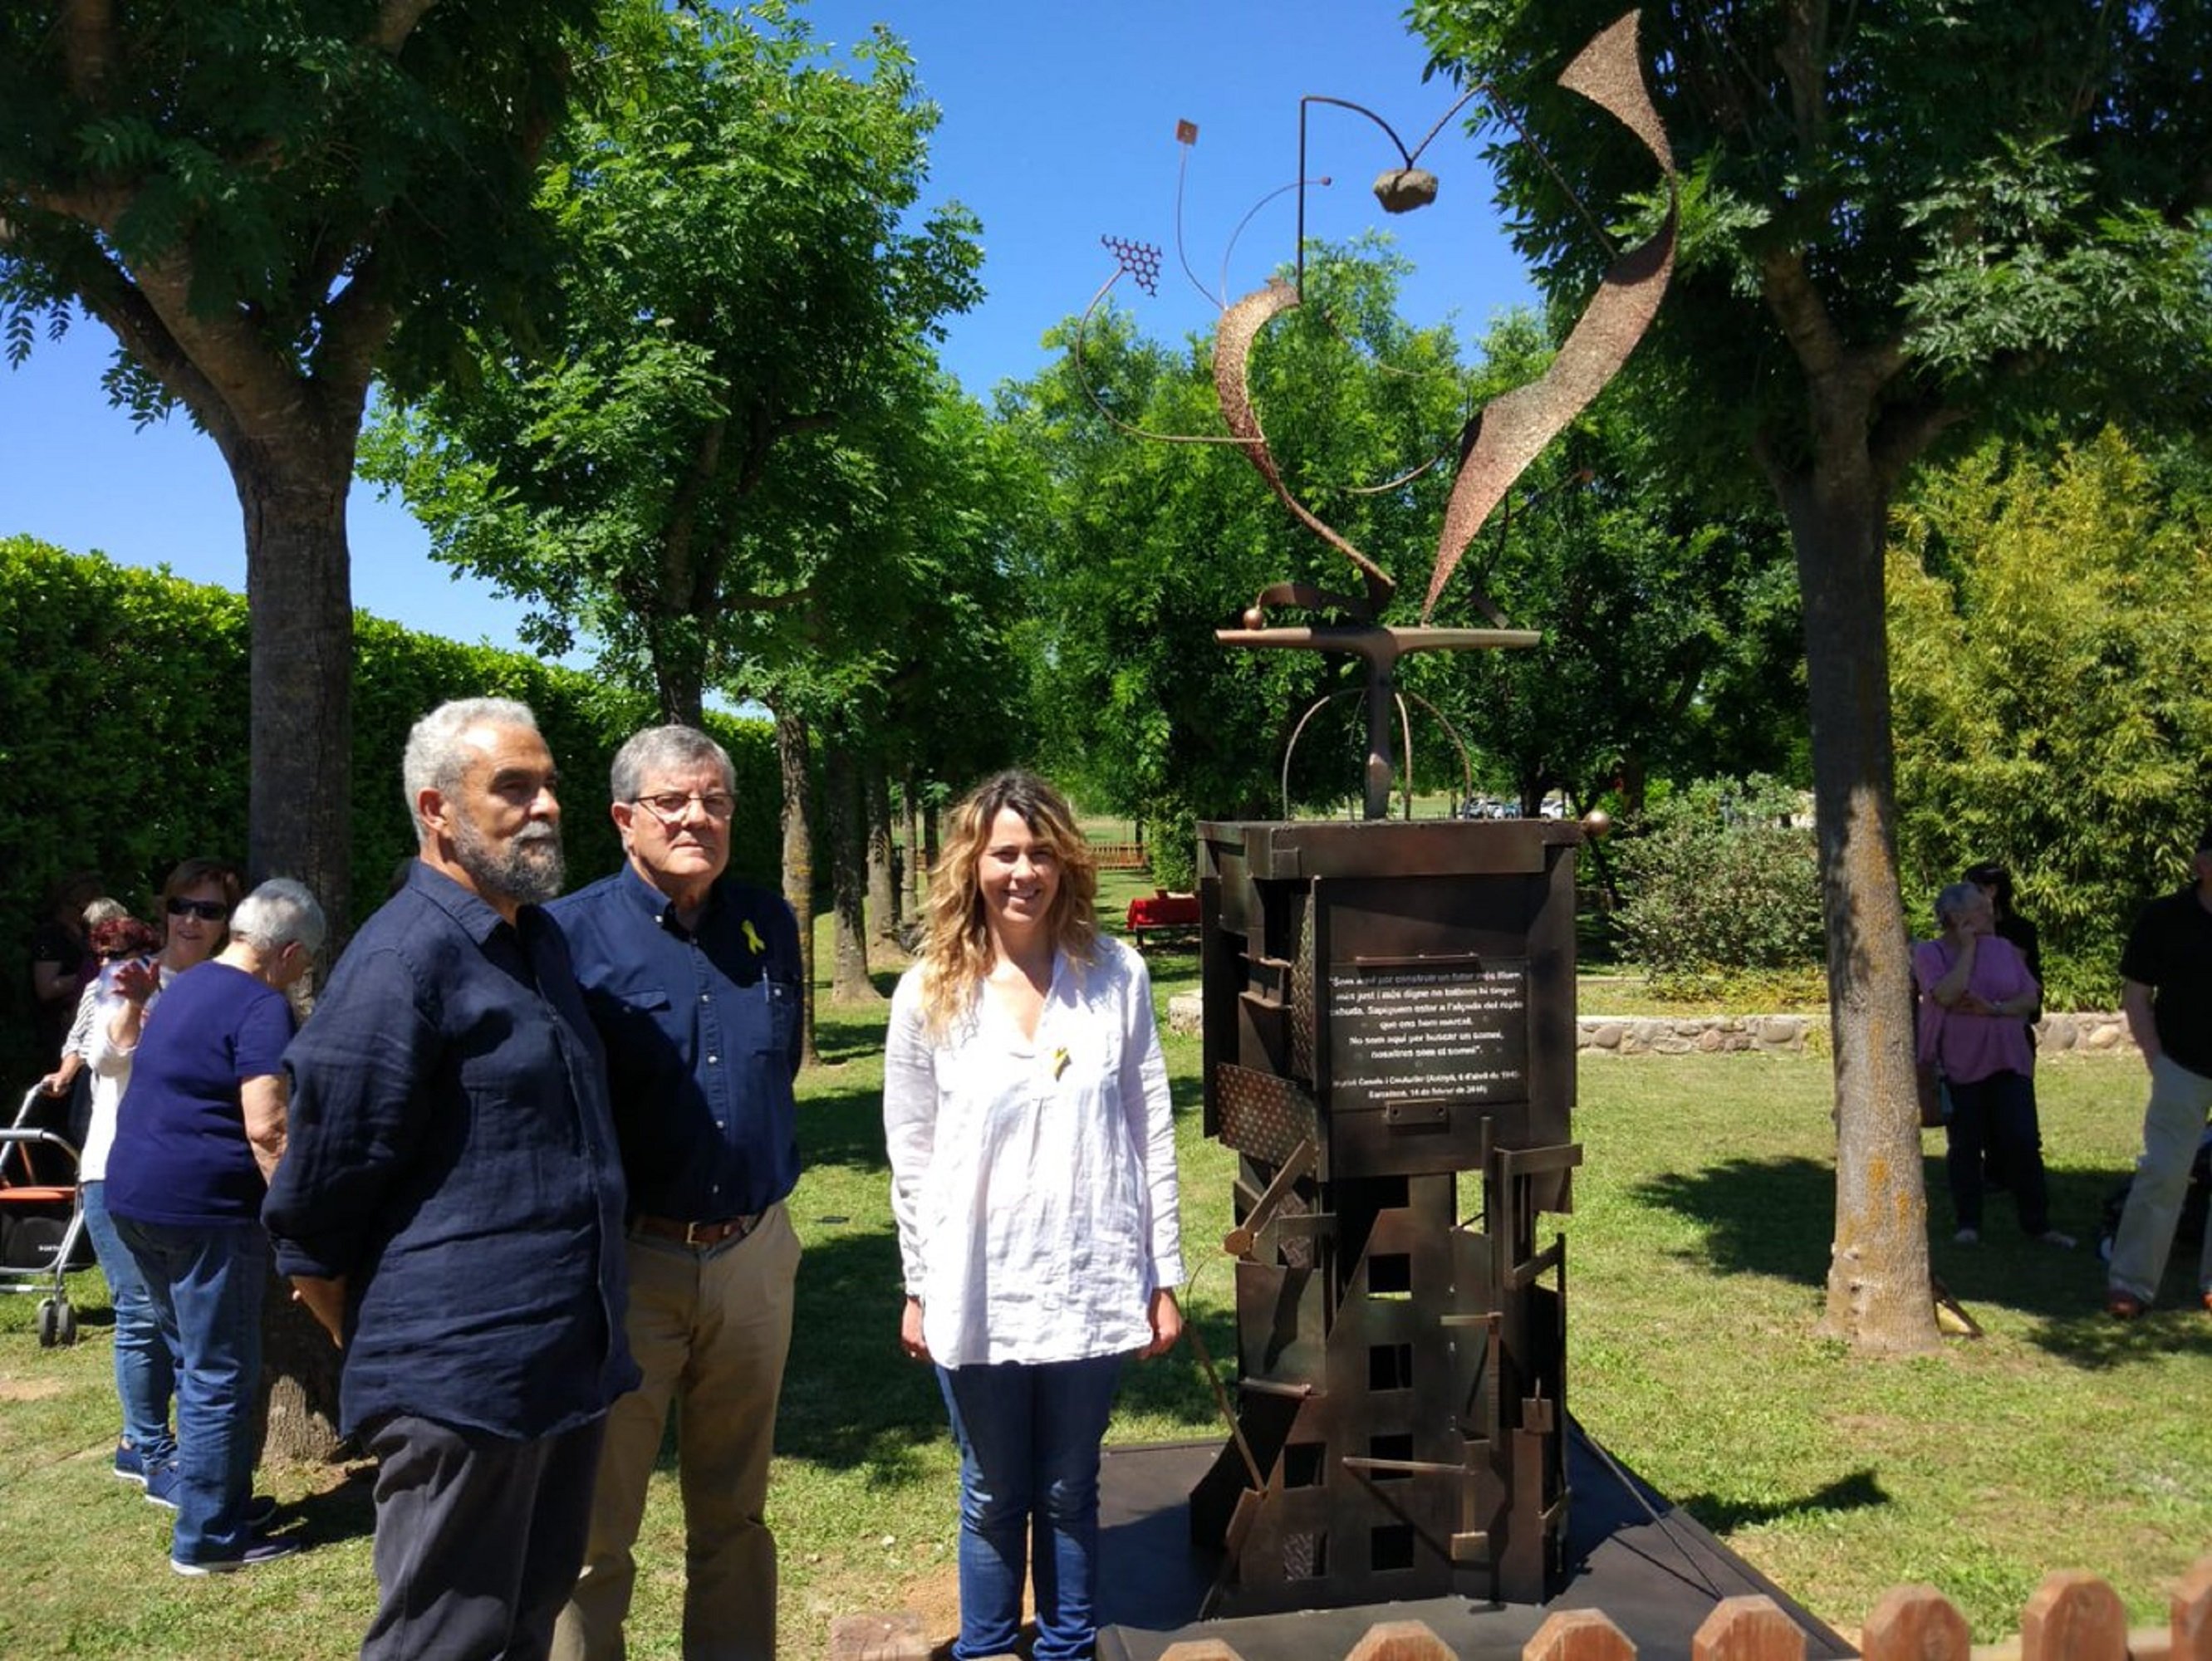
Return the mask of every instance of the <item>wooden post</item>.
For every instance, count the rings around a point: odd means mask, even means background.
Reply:
[[[2170,1603],[2171,1644],[2169,1661],[2212,1661],[2212,1555],[2199,1558],[2175,1586]]]
[[[1549,1615],[1522,1650],[1522,1661],[1635,1661],[1636,1646],[1607,1616],[1595,1609],[1558,1610]]]
[[[1419,1620],[1400,1620],[1372,1625],[1346,1658],[1346,1661],[1458,1661],[1455,1652],[1427,1626]]]
[[[2127,1625],[2124,1603],[2111,1585],[2084,1571],[2060,1571],[2046,1577],[2031,1598],[2023,1615],[2021,1638],[2023,1661],[2126,1661]]]
[[[1967,1661],[1972,1647],[1968,1623],[1954,1605],[1930,1585],[1900,1585],[1887,1591],[1868,1618],[1860,1639],[1863,1661]]]
[[[1159,1657],[1159,1661],[1243,1661],[1237,1652],[1227,1644],[1216,1639],[1180,1640],[1170,1646]]]
[[[1703,1622],[1692,1640],[1692,1661],[1804,1661],[1804,1632],[1769,1598],[1756,1594],[1724,1597]]]

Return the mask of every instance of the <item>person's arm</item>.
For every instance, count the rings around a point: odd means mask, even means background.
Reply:
[[[240,1082],[240,1098],[245,1133],[264,1183],[272,1181],[286,1145],[287,1088],[281,1073],[249,1077]]]
[[[1947,930],[1942,940],[1955,954],[1950,967],[1927,989],[1933,1001],[1948,1009],[1957,1009],[1969,1002],[1968,985],[1977,956],[1977,937],[1970,934],[1954,935]]]
[[[2041,993],[2039,983],[2027,970],[2023,961],[2016,985],[2004,995],[1990,1003],[1988,1007],[1991,1015],[2015,1019],[2033,1019],[2040,1007]]]
[[[784,938],[783,955],[788,983],[799,998],[799,1018],[793,1021],[786,1060],[790,1076],[795,1082],[801,1069],[805,1041],[804,989],[805,984],[804,962],[795,916],[787,903],[782,905],[777,933]]]
[[[263,1220],[276,1246],[277,1270],[292,1279],[344,1280],[357,1268],[396,1182],[414,1162],[433,1110],[427,1082],[436,1069],[441,1046],[439,1032],[421,1005],[411,969],[392,949],[362,949],[358,944],[344,956],[312,1016],[284,1053],[289,1098],[285,1149],[264,1207]]]
[[[1129,1118],[1130,1143],[1140,1153],[1142,1185],[1146,1196],[1147,1244],[1155,1291],[1149,1307],[1155,1337],[1144,1354],[1158,1354],[1172,1344],[1182,1324],[1171,1292],[1185,1277],[1180,1248],[1179,1190],[1171,1096],[1152,1003],[1148,967],[1136,953],[1126,953],[1131,969],[1122,1016],[1124,1030],[1121,1097]],[[1171,1329],[1163,1342],[1163,1317]],[[1164,1306],[1160,1292],[1170,1294]]]
[[[87,984],[80,996],[76,1011],[62,1047],[58,1066],[40,1081],[40,1088],[52,1098],[67,1094],[78,1074],[84,1067],[99,997],[96,981]]]
[[[2157,1033],[2152,987],[2135,979],[2123,979],[2122,1008],[2131,1036],[2148,1066],[2153,1065],[2162,1052]]]
[[[161,988],[160,969],[154,961],[133,959],[117,964],[109,996],[102,999],[93,1023],[88,1060],[96,1074],[118,1076],[128,1069],[141,1036],[148,1003]]]
[[[901,1320],[901,1343],[907,1354],[925,1361],[930,1358],[921,1335],[925,1256],[921,1234],[921,1194],[933,1152],[937,1100],[934,1055],[922,1028],[918,971],[902,979],[895,993],[885,1044],[883,1109],[887,1154],[891,1173],[891,1198],[906,1294]]]
[[[343,1348],[347,1282],[345,1278],[295,1275],[291,1278],[295,1298],[331,1336],[335,1344]]]
[[[1179,1338],[1184,1321],[1173,1288],[1163,1285],[1153,1293],[1147,1312],[1152,1335],[1152,1340],[1139,1353],[1139,1359],[1148,1359],[1164,1354],[1173,1348]]]

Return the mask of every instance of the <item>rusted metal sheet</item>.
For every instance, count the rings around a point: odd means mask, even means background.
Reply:
[[[1211,1613],[1237,1616],[1442,1595],[1539,1602],[1557,1571],[1565,1531],[1565,1246],[1541,1235],[1544,1217],[1571,1204],[1572,1074],[1573,825],[1523,821],[1343,824],[1228,823],[1200,827],[1207,1125],[1241,1154],[1235,1202],[1239,1374],[1231,1394],[1243,1451],[1232,1442],[1192,1497],[1194,1532],[1224,1555]]]

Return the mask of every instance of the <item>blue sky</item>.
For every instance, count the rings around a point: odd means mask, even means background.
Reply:
[[[1453,100],[1448,84],[1420,79],[1426,56],[1391,0],[1136,0],[1080,7],[1062,0],[818,0],[803,9],[818,42],[842,46],[880,20],[911,45],[927,94],[941,107],[926,203],[958,199],[981,218],[986,300],[950,324],[941,360],[975,395],[1043,366],[1042,333],[1085,306],[1115,268],[1101,234],[1156,243],[1166,252],[1158,300],[1147,299],[1126,279],[1114,291],[1148,332],[1171,338],[1206,328],[1212,309],[1179,274],[1174,242],[1180,118],[1199,125],[1184,186],[1184,248],[1200,278],[1216,286],[1232,229],[1255,205],[1297,177],[1299,98],[1322,94],[1366,104],[1415,144]],[[24,368],[0,368],[0,534],[18,533],[237,590],[245,573],[240,510],[218,452],[180,416],[142,432],[106,403],[99,379],[112,343],[99,325],[82,322],[59,346],[42,341]],[[1455,319],[1465,341],[1495,312],[1533,298],[1525,274],[1494,221],[1488,181],[1457,121],[1422,157],[1442,181],[1437,206],[1387,223],[1419,269],[1405,306],[1416,323]],[[522,606],[435,563],[404,506],[357,484],[349,511],[356,604],[414,627],[511,646]],[[1309,122],[1309,171],[1335,181],[1308,191],[1308,234],[1341,239],[1383,223],[1368,185],[1392,157],[1381,135],[1355,115],[1322,107]],[[1227,276],[1233,297],[1257,285],[1293,249],[1294,196],[1268,201],[1238,236]]]

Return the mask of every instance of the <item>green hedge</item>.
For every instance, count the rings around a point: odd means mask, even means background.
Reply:
[[[13,942],[19,967],[2,981],[0,1049],[11,1068],[0,1089],[19,1090],[52,1064],[32,1046],[27,948],[38,907],[51,886],[75,870],[97,871],[110,893],[144,915],[167,869],[191,854],[244,860],[247,791],[247,627],[241,596],[17,537],[0,539],[0,938]],[[398,772],[406,730],[422,712],[453,696],[506,695],[531,704],[564,775],[564,834],[572,876],[580,882],[615,865],[620,852],[604,805],[612,751],[653,712],[651,696],[520,654],[446,640],[356,615],[352,889],[356,923],[382,900],[395,865],[415,847]],[[733,827],[732,871],[772,886],[780,879],[779,783],[772,730],[765,722],[708,718],[735,762],[741,811]]]

